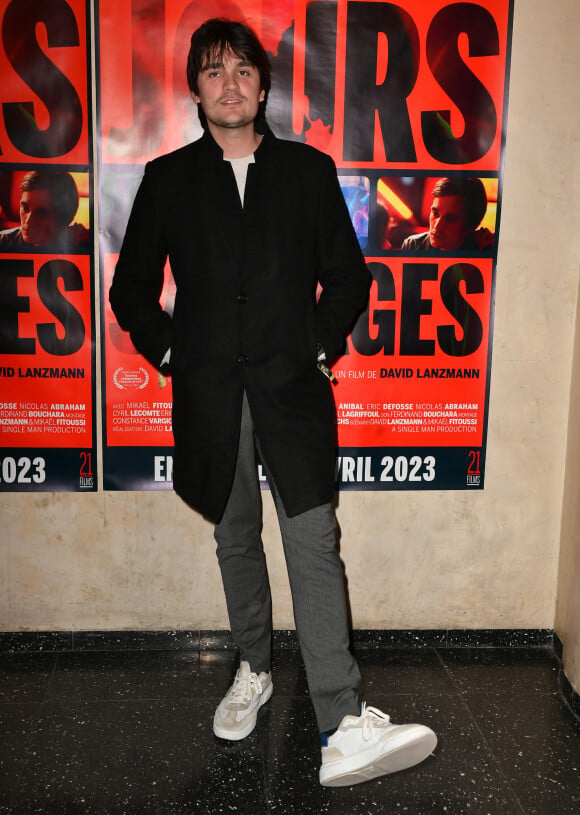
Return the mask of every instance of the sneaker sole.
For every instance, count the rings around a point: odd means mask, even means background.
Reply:
[[[414,733],[412,740],[407,739],[404,743],[398,745],[394,743],[389,751],[360,765],[360,756],[353,756],[347,759],[323,765],[320,770],[320,785],[331,787],[338,787],[355,785],[409,768],[422,762],[432,753],[437,744],[437,736],[428,728]]]
[[[230,741],[238,741],[247,737],[255,729],[257,722],[257,715],[262,706],[268,702],[272,695],[273,689],[273,684],[271,683],[263,692],[260,697],[259,703],[254,712],[255,714],[242,729],[236,730],[228,730],[223,728],[217,723],[215,713],[213,723],[213,732],[216,737]]]

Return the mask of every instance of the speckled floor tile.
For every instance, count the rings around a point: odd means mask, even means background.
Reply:
[[[315,725],[309,703],[301,699],[272,699],[269,717],[260,722],[259,733],[260,743],[265,752],[266,786],[270,812],[285,815],[306,815],[310,813],[342,813],[350,815],[368,815],[372,813],[411,813],[415,815],[429,815],[437,813],[488,815],[523,815],[517,800],[502,777],[493,755],[486,746],[462,700],[447,700],[441,705],[437,697],[415,700],[410,697],[396,696],[388,700],[384,696],[372,701],[391,715],[393,722],[418,721],[428,724],[438,733],[439,745],[434,754],[418,767],[378,780],[348,788],[326,789],[319,786],[320,749]]]
[[[119,631],[115,632],[101,631],[92,632],[88,631],[72,632],[72,651],[168,651],[172,650],[183,651],[198,650],[200,645],[200,631]]]
[[[23,631],[19,632],[0,632],[0,652],[28,652],[32,653],[41,652],[59,652],[71,650],[72,646],[72,634],[69,632],[30,632]]]
[[[489,746],[501,766],[510,786],[514,789],[527,815],[578,815],[580,811],[580,724],[557,693],[523,691],[519,694],[466,694],[465,700]]]
[[[9,653],[11,654],[0,654],[0,702],[39,702],[45,699],[48,689],[51,676],[57,661],[57,656],[52,654]]]
[[[401,694],[442,694],[453,692],[453,686],[450,678],[435,650],[431,648],[390,648],[382,651],[361,651],[356,653],[363,681],[361,694],[371,705],[376,694],[384,695]]]
[[[528,692],[544,691],[549,694],[558,692],[557,680],[559,667],[559,662],[551,650],[542,648],[520,649],[491,648],[471,649],[440,649],[438,652],[452,679],[458,690],[465,692],[478,692],[486,694],[519,696]]]
[[[213,710],[233,678],[238,660],[235,650],[84,652],[0,653],[0,815],[222,815],[306,815],[325,812],[340,815],[579,815],[580,811],[580,724],[560,697],[557,683],[558,659],[548,648],[480,649],[408,646],[361,650],[357,653],[363,675],[364,699],[389,713],[395,722],[418,721],[431,725],[440,738],[436,752],[417,768],[349,789],[324,789],[317,783],[321,749],[300,655],[288,649],[274,649],[274,697],[261,711],[256,732],[240,743],[216,740],[212,732]]]
[[[221,697],[231,681],[237,655],[231,654],[169,651],[165,652],[95,653],[69,654],[59,655],[49,689],[49,699],[103,700],[122,699],[164,699]]]
[[[213,700],[55,703],[38,706],[0,706],[0,721],[3,737],[0,747],[0,786],[4,808],[12,815],[39,813],[46,815],[180,815],[187,813],[226,813],[250,811],[259,815],[266,813],[261,753],[255,733],[238,745],[225,743],[213,737],[211,723],[215,705]]]
[[[272,677],[274,685],[274,691],[276,696],[285,696],[308,697],[309,694],[305,670],[300,653],[288,651],[282,651],[273,653],[272,670]]]

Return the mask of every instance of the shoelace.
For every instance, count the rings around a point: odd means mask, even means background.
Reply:
[[[251,673],[244,677],[236,676],[230,696],[230,703],[234,704],[238,703],[242,703],[251,698],[252,694],[252,690],[259,694],[262,694],[262,686],[259,678],[255,673]]]
[[[390,723],[390,717],[378,709],[371,706],[367,706],[363,701],[361,708],[362,728],[362,734],[364,741],[369,740],[372,736],[374,726],[382,727]]]

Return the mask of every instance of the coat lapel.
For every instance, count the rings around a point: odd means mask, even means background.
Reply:
[[[247,245],[251,245],[254,250],[262,247],[273,226],[271,220],[274,210],[270,202],[274,193],[276,180],[271,171],[271,165],[264,154],[260,155],[261,146],[256,153],[256,162],[248,166],[248,173],[245,192],[244,213],[244,226]]]
[[[203,225],[208,235],[213,235],[218,245],[222,247],[227,255],[227,261],[232,268],[238,268],[243,254],[243,211],[233,171],[230,163],[223,160],[221,152],[212,140],[211,148],[205,150],[201,160],[194,169],[193,190],[203,190],[203,200],[198,200],[197,205],[202,214]]]

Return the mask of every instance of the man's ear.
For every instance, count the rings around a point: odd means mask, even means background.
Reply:
[[[196,105],[200,103],[200,99],[192,90],[191,92],[191,96]]]
[[[265,91],[263,90],[261,90],[259,98],[259,102],[263,102],[265,98]]]

